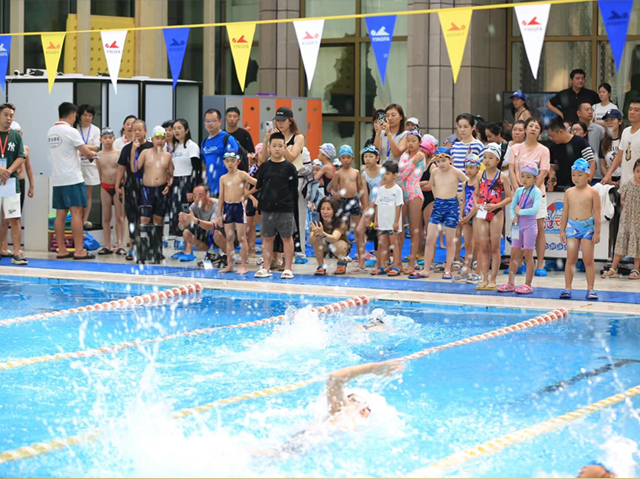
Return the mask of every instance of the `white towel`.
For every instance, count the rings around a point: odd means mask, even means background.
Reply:
[[[609,193],[610,190],[616,186],[612,185],[605,185],[598,183],[592,187],[597,191],[600,196],[602,216],[609,221],[613,218],[614,212],[614,205],[611,201]]]

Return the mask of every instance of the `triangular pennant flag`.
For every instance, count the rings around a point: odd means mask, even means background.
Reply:
[[[537,79],[539,64],[551,6],[550,4],[540,4],[542,5],[522,6],[515,7],[515,12],[520,29],[525,49],[530,65],[534,79]]]
[[[66,33],[62,32],[63,33],[50,33],[41,35],[41,40],[45,58],[45,64],[47,72],[48,80],[49,93],[51,93],[57,74],[59,62],[63,46]]]
[[[127,34],[127,30],[123,30],[119,31],[102,31],[101,36],[104,52],[110,77],[116,94],[117,94],[117,82]]]
[[[598,0],[598,4],[600,11],[608,36],[609,42],[615,62],[617,71],[619,68],[626,41],[631,14],[633,7],[633,0]]]
[[[189,38],[190,28],[179,28],[177,29],[165,29],[163,30],[168,59],[173,80],[173,89],[175,89],[178,79],[179,79]]]
[[[390,15],[388,16],[366,17],[365,19],[372,47],[380,75],[383,85],[385,84],[387,66],[397,15]]]
[[[460,69],[463,57],[470,26],[473,10],[466,8],[455,8],[446,10],[438,13],[443,34],[447,48],[452,70],[454,83],[456,82]]]
[[[5,93],[5,79],[7,71],[12,38],[11,34],[0,38],[0,73],[2,78],[0,83],[3,93]]]
[[[227,30],[233,59],[238,80],[242,91],[244,92],[246,76],[256,23],[233,23],[227,25]]]
[[[319,20],[297,21],[293,23],[298,41],[301,55],[306,74],[308,87],[310,89],[316,68],[324,24],[324,19]]]

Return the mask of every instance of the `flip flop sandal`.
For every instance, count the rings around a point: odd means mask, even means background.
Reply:
[[[532,287],[528,285],[522,285],[518,287],[515,290],[516,293],[524,295],[527,294],[532,294],[534,291]]]
[[[326,267],[322,266],[318,266],[318,267],[315,272],[314,275],[318,276],[322,276],[326,275]]]
[[[386,273],[385,269],[381,266],[379,267],[374,269],[369,273],[372,275],[385,275]]]
[[[572,297],[572,291],[567,289],[564,289],[561,294],[559,298],[562,299],[571,299]]]
[[[610,268],[600,276],[603,278],[615,278],[619,277],[619,274],[617,269]]]
[[[113,251],[105,247],[102,247],[98,252],[97,254],[100,255],[109,255],[113,254]]]
[[[343,275],[346,273],[346,269],[347,263],[342,261],[341,261],[337,263],[337,267],[334,273],[334,275]]]
[[[442,279],[445,280],[451,280],[453,279],[453,275],[450,273],[445,273],[442,275]]]
[[[391,277],[395,277],[400,275],[401,273],[399,269],[394,267],[392,268],[391,268],[387,274],[387,276]]]
[[[589,300],[595,300],[597,301],[599,299],[597,293],[593,290],[588,290],[586,295],[586,299]]]
[[[56,259],[69,259],[74,257],[74,253],[70,252],[69,252],[65,255],[58,255],[57,254]]]
[[[416,272],[413,274],[411,274],[407,277],[410,279],[425,279],[429,277],[420,273],[422,272]]]
[[[476,286],[476,290],[479,291],[494,291],[498,288],[495,285],[485,284],[484,285],[480,284]]]
[[[284,271],[281,276],[281,279],[293,279],[294,277],[294,275],[292,271],[290,270],[284,270]]]
[[[73,259],[76,260],[91,260],[96,258],[96,256],[92,254],[87,252],[88,253],[84,256],[76,257],[78,256],[73,256]]]
[[[631,270],[628,280],[636,280],[640,279],[640,273],[639,271],[634,269],[635,270]]]
[[[257,278],[267,278],[272,276],[272,273],[263,268],[262,268],[255,273],[254,277]]]
[[[366,273],[369,271],[365,268],[361,268],[357,267],[352,269],[352,273]]]
[[[508,284],[503,284],[497,288],[497,291],[503,293],[511,293],[516,291],[517,289],[514,285]]]
[[[127,252],[124,248],[118,248],[115,252],[116,255],[121,256],[126,256]]]
[[[475,274],[471,274],[473,275],[470,275],[467,281],[468,284],[479,284],[482,279],[482,276]]]

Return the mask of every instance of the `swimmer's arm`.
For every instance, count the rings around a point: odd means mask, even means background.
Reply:
[[[364,179],[363,174],[358,174],[356,179],[361,203],[363,209],[366,209],[369,205],[367,188],[365,187],[366,183]]]
[[[28,146],[24,145],[25,157],[25,161],[24,165],[29,182],[29,197],[33,197],[33,193],[34,183],[33,173],[30,156],[30,152]]]
[[[220,178],[219,183],[219,187],[218,210],[218,221],[221,226],[223,222],[223,209],[225,198],[225,182],[223,181],[227,175],[225,174]]]
[[[330,181],[332,195],[337,199],[341,199],[340,189],[341,177],[341,173],[337,172],[331,182]]]
[[[118,164],[117,169],[116,189],[116,193],[117,193],[119,197],[121,194],[121,188],[123,180],[125,170],[125,166]]]
[[[509,179],[508,175],[501,173],[501,178],[503,183],[505,194],[505,199],[496,205],[495,209],[503,208],[512,202],[513,193]]]
[[[454,168],[455,170],[455,172],[459,181],[465,182],[469,180],[465,173],[464,173],[460,170],[456,168]]]
[[[249,175],[247,172],[241,171],[243,180],[250,184],[254,186],[257,184],[257,180]]]
[[[563,201],[564,203],[563,213],[561,218],[560,231],[560,239],[562,243],[566,243],[566,229],[568,221],[569,214],[570,204],[569,198],[571,193],[570,194],[571,188],[565,192]]]

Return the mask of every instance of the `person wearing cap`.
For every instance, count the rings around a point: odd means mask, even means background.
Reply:
[[[561,242],[567,244],[567,259],[565,267],[565,290],[560,294],[560,299],[572,299],[572,284],[579,253],[582,249],[582,257],[585,267],[588,291],[587,289],[586,300],[597,300],[598,296],[594,289],[595,275],[594,248],[600,240],[601,218],[601,207],[600,196],[596,190],[589,185],[590,165],[585,159],[580,158],[571,166],[571,177],[575,186],[566,190],[564,197],[564,205],[560,228],[560,236]]]
[[[411,117],[406,120],[405,125],[405,131],[420,130],[419,119],[415,117]]]
[[[320,182],[320,185],[323,189],[325,195],[329,194],[328,188],[336,172],[336,168],[333,162],[336,155],[336,149],[332,143],[325,143],[320,146],[317,159],[321,162],[321,168],[317,171],[314,170],[314,178]]]
[[[98,157],[96,161],[101,180],[101,200],[103,220],[104,246],[98,251],[98,255],[109,255],[114,252],[118,255],[126,255],[126,251],[124,248],[124,209],[121,195],[116,195],[116,186],[118,167],[118,159],[120,154],[120,150],[114,148],[115,136],[114,131],[109,128],[104,128],[101,133],[101,138],[102,150],[98,153]],[[114,227],[116,239],[114,251],[111,247],[111,234],[112,206],[115,213],[114,218]]]
[[[610,110],[618,110],[618,106],[611,102],[611,96],[612,88],[609,83],[603,82],[598,88],[597,92],[600,98],[600,102],[593,105],[594,115],[594,121],[600,124],[604,127],[606,127],[604,119],[605,114]]]
[[[475,202],[475,191],[480,179],[482,163],[478,155],[470,153],[465,160],[465,173],[468,178],[463,184],[462,190],[459,195],[463,209],[460,224],[464,238],[465,260],[460,273],[454,277],[454,281],[458,282],[477,283],[480,279],[479,275],[472,274],[472,267],[474,259],[474,251],[473,220],[478,210],[478,206]],[[440,243],[445,243],[442,239]]]
[[[520,120],[525,121],[532,116],[532,115],[526,103],[527,96],[521,91],[517,89],[510,97],[513,107],[514,121],[518,121]]]
[[[616,477],[614,472],[609,467],[605,466],[602,462],[596,461],[592,461],[582,467],[579,473],[578,478],[612,478]]]
[[[383,174],[379,153],[376,147],[372,143],[363,149],[362,154],[362,163],[365,165],[361,175],[361,181],[363,185],[367,184],[366,193],[366,197],[363,198],[364,209],[362,219],[357,225],[355,233],[358,243],[366,246],[367,232],[368,229],[375,233],[371,226],[375,219],[376,203],[377,194],[382,184]],[[367,272],[366,265],[366,253],[358,257],[358,265],[351,271],[354,273],[363,273]]]
[[[140,224],[149,224],[152,219],[155,225],[164,225],[164,218],[167,211],[167,196],[172,188],[174,167],[171,154],[164,149],[166,141],[166,130],[160,126],[155,126],[152,132],[152,140],[153,148],[144,150],[139,156],[138,160],[131,158],[131,168],[134,173],[143,170],[140,210]]]
[[[548,133],[553,143],[549,146],[550,154],[550,161],[555,167],[557,182],[557,187],[564,188],[568,188],[572,186],[571,177],[571,167],[578,158],[584,158],[591,166],[591,175],[596,172],[596,159],[593,151],[586,139],[568,132],[561,118],[556,117],[551,120],[547,126]]]
[[[604,175],[608,172],[618,152],[621,138],[625,126],[622,113],[616,109],[609,109],[602,118],[607,129],[607,134],[604,138],[602,144],[602,156],[600,162],[601,169]],[[612,182],[618,186],[621,174],[621,169],[619,166],[616,170],[612,172]]]
[[[79,108],[78,116],[75,127],[79,132],[84,142],[93,153],[92,158],[100,149],[100,129],[92,124],[96,112],[95,108],[86,104],[82,104]],[[85,181],[87,193],[87,206],[84,210],[84,214],[83,221],[85,230],[93,227],[92,223],[88,220],[92,207],[93,187],[100,185],[100,178],[96,162],[82,156],[82,173]]]
[[[615,171],[620,167],[620,186],[634,178],[634,167],[635,163],[640,157],[640,97],[630,101],[628,113],[628,118],[632,125],[624,129],[621,137],[619,149],[614,160],[602,181],[603,184],[610,184]]]
[[[561,118],[568,121],[572,124],[578,121],[577,112],[578,106],[585,101],[592,105],[597,103],[601,100],[596,92],[585,87],[586,73],[581,69],[575,69],[570,72],[570,87],[559,92],[546,103],[547,108]]]
[[[603,176],[600,165],[600,161],[602,157],[601,145],[605,135],[605,130],[603,126],[597,123],[593,122],[594,112],[592,107],[588,102],[583,102],[579,104],[577,112],[578,120],[586,125],[587,128],[585,132],[587,140],[589,143],[595,155],[597,155],[596,168],[593,179],[600,180]]]

